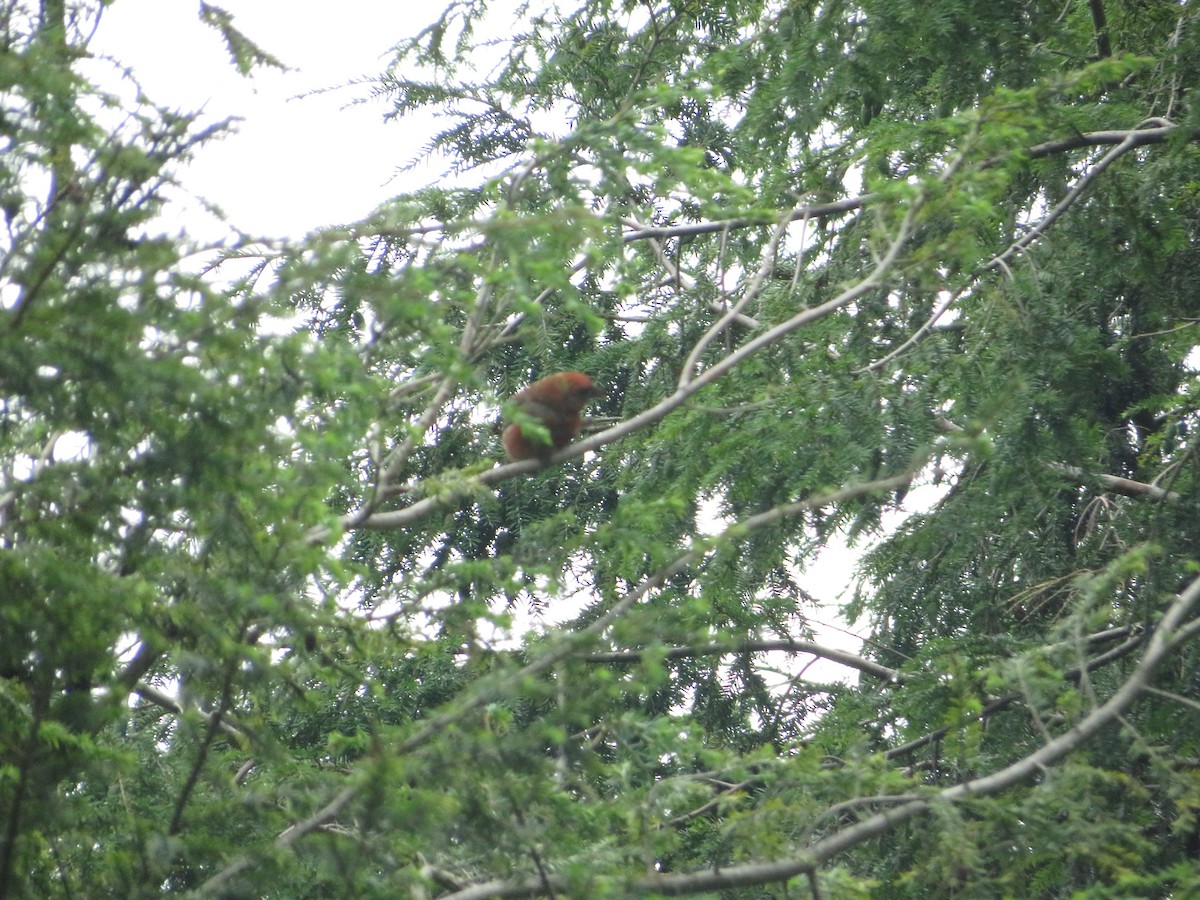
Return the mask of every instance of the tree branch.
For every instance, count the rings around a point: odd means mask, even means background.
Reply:
[[[1078,467],[1059,463],[1045,463],[1047,467],[1080,481],[1093,479],[1113,493],[1125,496],[1175,502],[1182,498],[1179,494],[1162,488],[1152,483],[1140,482],[1120,476],[1104,473],[1090,473]],[[963,427],[944,417],[936,417],[934,424],[938,431],[947,434],[962,433]]]
[[[844,502],[855,497],[890,492],[911,482],[912,473],[904,474],[850,486],[771,509],[729,526],[722,533],[683,553],[659,571],[647,577],[613,604],[611,608],[578,632],[561,634],[549,644],[541,655],[524,666],[506,675],[498,673],[473,684],[463,697],[449,704],[449,708],[427,719],[419,729],[394,747],[393,751],[398,757],[412,752],[427,743],[435,736],[467,715],[575,654],[581,646],[600,635],[628,611],[675,575],[703,559],[725,542],[739,539],[749,531],[804,511]],[[305,835],[318,830],[341,814],[367,787],[366,783],[351,783],[309,817],[288,827],[273,842],[275,849],[285,850]],[[201,896],[220,894],[223,887],[255,863],[248,854],[235,860],[204,883],[197,892]],[[551,876],[548,884],[555,890],[560,889],[557,880]],[[548,886],[539,879],[535,893]],[[499,468],[514,468],[528,463]]]
[[[179,716],[183,716],[187,711],[174,697],[145,682],[139,682],[136,687],[136,693],[144,699]],[[247,743],[247,736],[239,728],[227,721],[224,715],[219,716],[196,709],[195,711],[210,727],[215,727],[232,739],[238,747]]]
[[[1112,47],[1104,8],[1102,0],[1089,0],[1089,6],[1095,31],[1099,59],[1106,59],[1112,56]]]
[[[732,866],[727,868],[675,874],[656,873],[629,881],[621,887],[626,895],[660,894],[674,896],[785,882],[794,877],[813,873],[824,862],[944,803],[953,803],[1001,792],[1028,780],[1069,755],[1121,716],[1148,687],[1154,673],[1178,643],[1178,634],[1193,636],[1200,631],[1184,621],[1200,599],[1200,577],[1176,597],[1151,635],[1144,656],[1126,682],[1104,703],[1072,727],[1033,752],[994,773],[940,790],[927,798],[908,801],[895,808],[882,811],[819,841],[790,859]],[[514,882],[495,880],[444,896],[441,900],[476,900],[538,896],[548,887],[540,878]],[[561,890],[565,885],[565,879],[551,878],[551,888]]]
[[[833,312],[879,287],[910,234],[912,217],[920,203],[913,202],[902,230],[874,271],[857,284],[823,304],[803,311],[790,319],[764,331],[686,384],[681,384],[673,394],[630,419],[574,443],[549,457],[545,465],[552,467],[623,438],[664,418],[704,387],[725,374],[757,350],[774,343],[799,328]],[[476,476],[469,476],[399,510],[363,514],[364,508],[339,518],[340,527],[381,529],[405,527],[482,489],[509,478],[532,474],[542,466],[536,461],[503,464]],[[1027,158],[1035,158],[1086,146],[1121,145],[1105,164],[1132,148],[1165,141],[1179,126],[1152,119],[1156,126],[1131,130],[1091,132],[1037,145],[1022,151]],[[743,218],[668,227],[646,227],[629,231],[625,237],[626,243],[652,238],[683,237],[779,223],[779,219]],[[865,194],[835,202],[796,207],[788,220],[816,219],[857,209],[876,198],[875,194]],[[330,538],[335,530],[327,526],[316,526],[307,533],[309,543],[320,543]],[[983,162],[985,168],[1010,158],[1011,154]],[[1200,129],[1195,129],[1190,138],[1200,140]],[[1047,227],[1052,218],[1049,214],[1040,225]],[[988,265],[1000,265],[1003,254]]]
[[[675,391],[657,404],[610,428],[577,441],[547,458],[546,466],[554,466],[627,436],[660,420],[686,402],[690,397],[729,372],[754,353],[777,342],[798,329],[838,310],[881,286],[912,233],[913,221],[922,204],[919,198],[913,201],[888,249],[869,275],[824,303],[805,310],[755,336],[684,384],[678,385]],[[409,525],[479,489],[505,479],[537,471],[543,464],[536,461],[523,461],[499,466],[476,476],[465,478],[461,484],[443,487],[442,491],[399,510],[376,513],[359,522],[351,515],[341,517],[341,527],[394,528]],[[308,541],[315,543],[325,540],[331,532],[326,526],[310,529]]]
[[[811,642],[786,639],[778,639],[701,645],[670,648],[662,652],[662,658],[677,659],[704,656],[764,652],[807,653],[857,670],[890,683],[903,683],[909,676],[855,654],[827,647]],[[652,650],[640,649],[594,653],[581,657],[582,661],[601,664],[638,662]]]
[[[1007,708],[1020,699],[1019,694],[1010,694],[992,699],[977,713],[957,725],[949,725],[941,727],[885,752],[884,757],[889,760],[904,756],[941,739],[957,727],[972,722],[983,721]],[[1064,671],[1063,678],[1068,681],[1078,681],[1086,673],[1096,670],[1127,655],[1145,643],[1145,636],[1139,631],[1120,644],[1094,657],[1081,666],[1075,666]],[[1101,640],[1108,636],[1122,633],[1122,629],[1111,629],[1090,637],[1089,642]]]
[[[1077,467],[1061,464],[1049,464],[1049,467],[1077,480],[1094,479],[1113,493],[1136,498],[1148,498],[1161,501],[1177,501],[1182,498],[1178,493],[1164,489],[1152,483],[1146,483],[1106,473],[1088,473]]]

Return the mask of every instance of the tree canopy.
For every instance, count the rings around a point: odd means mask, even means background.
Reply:
[[[435,110],[439,128],[411,161],[438,169],[426,187],[389,198],[363,219],[284,242],[242,236],[233,246],[199,246],[159,224],[185,163],[229,124],[158,105],[129,72],[117,88],[96,77],[88,43],[108,1],[0,0],[0,206],[0,890],[0,898],[187,895],[234,897],[1168,897],[1200,893],[1200,392],[1195,351],[1200,314],[1200,12],[1194,0],[858,0],[587,0],[508,7],[460,0],[400,42],[365,98],[402,128],[416,111]],[[600,389],[581,438],[547,459],[504,462],[498,425],[520,387],[558,371],[585,371]],[[803,573],[831,542],[859,554],[840,615],[867,638],[858,654],[820,645],[812,628],[839,595],[815,596]],[[285,63],[223,8],[199,4],[242,73]],[[813,677],[814,658],[837,664],[845,678]]]

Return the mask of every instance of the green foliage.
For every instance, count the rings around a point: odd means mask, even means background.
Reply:
[[[268,66],[281,69],[286,68],[279,60],[260,47],[240,30],[233,25],[233,16],[221,7],[201,2],[200,7],[200,20],[216,30],[225,42],[230,58],[240,74],[247,75],[257,66]]]
[[[86,3],[3,4],[0,295],[0,896],[568,896],[1101,897],[1190,895],[1200,846],[1195,601],[1200,260],[1197,22],[1193,3],[802,3],[591,0],[570,13],[527,7],[500,32],[483,1],[452,4],[432,26],[400,42],[373,95],[395,119],[432,107],[446,122],[418,159],[443,158],[453,178],[384,202],[362,221],[284,245],[248,242],[220,253],[160,234],[156,219],[183,164],[224,126],[101,91],[84,77]],[[498,466],[504,401],[531,380],[562,369],[586,371],[600,387],[582,440],[548,465]],[[844,615],[868,636],[860,658],[812,644],[842,587],[854,583]],[[201,5],[241,72],[277,64],[218,7]],[[805,576],[818,553],[852,542],[859,565],[832,585]],[[814,654],[853,673],[841,682],[809,666]]]

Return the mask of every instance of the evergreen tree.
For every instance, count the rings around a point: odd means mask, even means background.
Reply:
[[[1200,12],[1193,1],[968,2],[603,1],[498,15],[482,0],[459,2],[399,47],[372,94],[393,119],[433,108],[445,124],[420,157],[446,167],[437,184],[388,200],[364,220],[285,245],[247,242],[222,254],[159,234],[154,221],[181,162],[222,128],[142,101],[130,114],[86,77],[87,38],[103,3],[6,0],[0,189],[8,227],[0,266],[3,483],[0,487],[0,896],[587,897],[684,894],[729,897],[1166,897],[1200,892],[1196,634],[1200,634],[1195,334],[1200,317]],[[517,389],[554,371],[586,371],[601,390],[582,438],[543,461],[504,462],[497,425]],[[824,545],[848,540],[862,558],[845,616],[870,635],[860,656],[817,645],[812,628],[834,598],[810,596],[801,575]],[[202,7],[244,72],[274,61],[219,8]],[[814,656],[846,666],[845,683],[810,678]]]

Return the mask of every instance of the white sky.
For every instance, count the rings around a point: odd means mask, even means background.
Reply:
[[[186,111],[200,109],[209,123],[233,115],[244,117],[237,133],[203,148],[182,179],[189,190],[222,208],[236,227],[258,235],[297,237],[317,227],[358,219],[402,187],[393,180],[398,168],[416,157],[423,137],[407,119],[384,124],[385,105],[378,101],[350,105],[368,95],[369,87],[362,84],[314,96],[299,95],[373,77],[385,69],[396,42],[417,32],[442,8],[442,3],[419,4],[404,0],[217,0],[217,4],[234,16],[234,26],[289,67],[288,73],[262,67],[246,79],[236,73],[219,32],[199,21],[199,0],[118,0],[103,15],[91,48],[95,54],[108,54],[133,71],[153,101]]]

